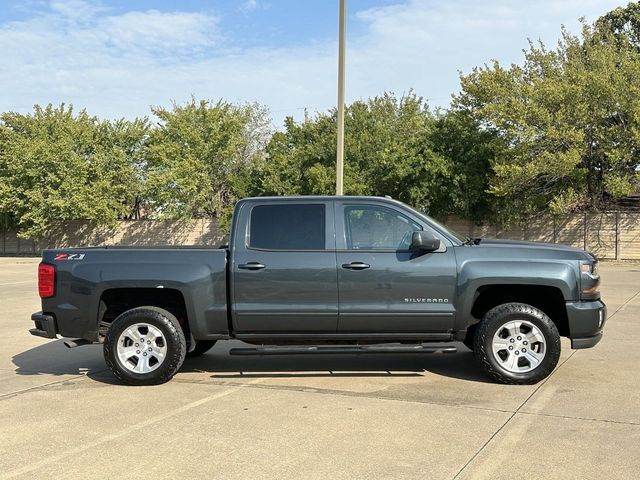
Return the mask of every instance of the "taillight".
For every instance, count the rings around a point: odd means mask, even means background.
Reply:
[[[42,298],[47,298],[51,297],[55,295],[55,267],[47,264],[41,263],[38,268],[38,286],[39,296]]]

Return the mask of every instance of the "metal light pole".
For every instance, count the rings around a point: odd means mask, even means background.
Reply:
[[[346,0],[339,0],[340,5],[339,22],[339,41],[338,64],[338,94],[337,117],[337,143],[336,166],[336,195],[343,195],[343,177],[344,155],[344,94],[345,72],[345,46],[346,24]]]

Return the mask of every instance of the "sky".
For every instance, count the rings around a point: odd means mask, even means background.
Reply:
[[[287,115],[301,120],[305,108],[311,113],[331,109],[336,103],[338,0],[0,0],[0,111],[30,112],[34,104],[67,103],[103,118],[131,118],[150,115],[151,105],[170,106],[172,101],[184,103],[192,97],[235,102],[258,102],[269,107],[276,129]],[[555,46],[563,24],[572,33],[580,33],[580,16],[590,21],[627,2],[611,0],[347,0],[346,102],[391,91],[400,96],[412,89],[434,107],[446,107],[459,88],[459,71],[469,73],[472,68],[496,60],[503,64],[520,63],[529,38]]]

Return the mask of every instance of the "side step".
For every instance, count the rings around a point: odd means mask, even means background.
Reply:
[[[248,348],[233,348],[229,351],[230,355],[244,356],[257,355],[294,355],[309,354],[313,355],[324,354],[375,354],[388,353],[392,354],[417,353],[442,353],[449,354],[457,352],[457,348],[453,346],[411,345],[365,345],[361,346],[271,346]]]

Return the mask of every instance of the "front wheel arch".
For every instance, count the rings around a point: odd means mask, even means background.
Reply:
[[[565,295],[559,287],[550,285],[512,284],[496,284],[481,285],[476,289],[469,313],[470,317],[481,321],[487,313],[496,307],[510,303],[520,303],[529,305],[543,312],[552,320],[561,336],[566,337],[570,335]]]

